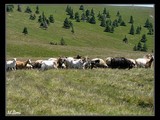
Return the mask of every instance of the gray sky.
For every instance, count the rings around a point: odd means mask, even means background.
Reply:
[[[111,4],[109,5],[120,6],[133,6],[146,7],[154,7],[154,4]]]

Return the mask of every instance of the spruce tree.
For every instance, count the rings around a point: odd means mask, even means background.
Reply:
[[[146,34],[150,35],[153,35],[153,29],[152,28],[148,28],[149,30],[150,31]]]
[[[116,15],[116,16],[120,16],[120,12],[118,11]]]
[[[133,24],[134,23],[133,16],[130,16],[130,20],[129,23]]]
[[[94,12],[93,7],[91,10],[91,16],[94,16],[95,13]]]
[[[147,40],[146,36],[147,35],[143,34],[141,39],[142,40],[140,41],[145,43]]]
[[[26,28],[25,26],[22,33],[24,33],[24,35],[28,34],[27,26]]]
[[[63,36],[60,41],[60,45],[66,45],[65,40],[64,42]]]
[[[144,43],[142,48],[142,52],[143,51],[147,52],[148,49],[146,43]]]
[[[83,19],[83,23],[86,19],[86,17],[84,13],[82,13],[81,18],[82,21]]]
[[[108,32],[112,31],[111,30],[110,26],[108,25],[110,24],[106,24],[105,30],[103,31]]]
[[[100,26],[105,27],[106,25],[106,18],[104,17],[103,16]]]
[[[49,22],[54,23],[54,19],[53,15],[50,15],[49,20]]]
[[[122,16],[120,15],[118,19],[118,23],[121,23],[122,21]]]
[[[69,14],[71,16],[68,18],[72,19],[74,18],[74,16],[73,9],[72,8]]]
[[[18,5],[17,11],[22,12],[21,7],[22,6]]]
[[[38,14],[39,14],[39,8],[37,4],[35,13]]]
[[[113,33],[114,33],[114,26],[111,26],[110,32]]]
[[[70,22],[69,22],[67,17],[64,21],[63,27],[69,29],[70,27]]]
[[[28,5],[25,11],[27,13],[32,13],[32,11]]]
[[[87,8],[86,12],[86,16],[87,18],[90,14],[90,12]]]
[[[107,14],[107,12],[106,8],[104,8],[103,13],[103,14]]]
[[[136,30],[136,34],[140,34],[141,31],[139,25]]]
[[[96,24],[95,18],[94,15],[90,18],[90,23],[92,24]]]
[[[122,20],[122,23],[121,21],[120,26],[126,26],[125,22]]]
[[[109,10],[106,15],[107,18],[110,18]]]
[[[13,12],[13,10],[14,6],[12,5],[7,5],[6,7],[6,11],[9,12]]]
[[[137,47],[136,44],[133,48],[134,51],[137,51]]]
[[[137,46],[137,50],[141,51],[142,49],[142,45],[140,41],[139,42]]]
[[[132,23],[131,28],[129,34],[134,35],[134,27]]]
[[[79,9],[80,10],[84,10],[84,6],[82,4]]]
[[[128,40],[125,34],[125,39],[124,37],[123,42],[128,43]]]
[[[149,19],[147,19],[145,23],[144,27],[148,28],[150,25]]]

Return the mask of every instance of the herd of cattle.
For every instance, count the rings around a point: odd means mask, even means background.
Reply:
[[[40,70],[55,69],[61,68],[66,69],[72,68],[75,69],[84,69],[103,68],[108,68],[129,69],[137,67],[137,68],[141,67],[146,68],[150,68],[152,63],[154,60],[154,56],[150,54],[148,54],[144,56],[145,57],[135,59],[131,59],[123,57],[109,57],[104,60],[100,58],[89,59],[88,57],[83,57],[78,55],[75,57],[64,57],[54,58],[50,58],[47,60],[40,60],[32,61],[29,59],[26,61],[19,61],[15,58],[12,60],[10,60],[6,61],[6,68],[7,72],[9,70],[28,69],[38,69]]]

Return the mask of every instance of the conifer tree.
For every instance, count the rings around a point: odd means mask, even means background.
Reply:
[[[90,18],[90,23],[92,24],[96,24],[95,18],[94,15]]]
[[[139,25],[136,30],[136,34],[140,34],[141,31]]]
[[[39,8],[37,4],[35,13],[38,14],[39,14]]]
[[[21,7],[22,6],[18,5],[17,11],[22,12]]]
[[[104,31],[106,32],[110,32],[111,30],[110,26],[108,25],[110,24],[106,24],[106,27]]]
[[[142,49],[142,45],[140,41],[139,42],[137,46],[137,50],[141,51]]]
[[[106,21],[105,17],[103,17],[101,22],[100,26],[105,27],[106,25]]]
[[[146,43],[144,43],[142,48],[142,52],[143,51],[147,52],[148,49]]]
[[[66,18],[64,22],[63,27],[69,29],[70,27],[70,21],[69,23],[68,18]]]
[[[86,13],[86,17],[89,17],[90,13],[90,12],[87,8]]]
[[[120,26],[126,26],[125,22],[122,20],[122,23],[121,21]]]
[[[121,23],[122,21],[122,16],[120,15],[118,19],[118,23]]]
[[[116,16],[120,16],[120,12],[118,11],[116,15]]]
[[[54,19],[53,15],[50,15],[49,20],[49,22],[54,23]]]
[[[93,7],[91,10],[91,16],[94,16],[95,13],[94,12]]]
[[[131,28],[129,34],[134,35],[134,27],[132,23]]]
[[[113,33],[114,33],[114,26],[111,26],[110,32]]]
[[[25,11],[27,13],[32,13],[32,11],[28,5]]]
[[[140,41],[145,43],[147,40],[146,36],[147,35],[143,34],[141,39],[142,40]]]
[[[130,20],[129,23],[133,24],[134,23],[133,16],[130,16]]]
[[[82,4],[79,9],[80,10],[84,10],[84,6]]]
[[[150,25],[149,19],[147,19],[145,23],[144,27],[148,28]]]
[[[137,47],[136,44],[133,48],[134,51],[137,51]]]
[[[107,12],[106,8],[104,8],[103,13],[103,14],[107,14]]]
[[[125,34],[125,39],[124,37],[123,42],[128,43],[128,40]]]
[[[28,34],[27,26],[26,28],[25,26],[22,33],[24,33],[24,35]]]
[[[63,36],[60,41],[60,45],[66,45],[65,40],[64,42]]]

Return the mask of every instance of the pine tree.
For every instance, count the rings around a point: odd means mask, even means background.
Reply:
[[[133,48],[134,51],[137,51],[137,47],[136,44]]]
[[[110,32],[113,33],[114,33],[114,26],[111,26]]]
[[[90,23],[92,24],[96,24],[95,18],[94,15],[90,18]]]
[[[131,28],[129,34],[134,35],[134,27],[132,23]]]
[[[112,24],[114,27],[118,27],[118,23],[117,19],[115,19]]]
[[[139,42],[137,46],[137,50],[141,51],[142,49],[142,45],[140,41]]]
[[[141,31],[139,25],[136,30],[136,34],[140,34]]]
[[[37,4],[35,13],[38,14],[39,14],[39,8]]]
[[[147,19],[145,23],[144,27],[148,28],[150,25],[149,19]]]
[[[49,22],[54,23],[54,19],[53,15],[50,15],[49,20]]]
[[[95,13],[94,12],[93,7],[91,10],[91,16],[94,16]]]
[[[133,24],[134,23],[133,16],[130,16],[130,20],[129,23]]]
[[[82,4],[79,9],[80,10],[84,10],[84,6]]]
[[[124,37],[123,42],[128,43],[128,40],[125,34],[125,39]]]
[[[84,13],[82,13],[81,18],[81,20],[85,21],[86,19],[86,17]]]
[[[87,8],[86,12],[86,16],[87,18],[90,14],[90,12]]]
[[[120,26],[126,26],[125,22],[123,20],[120,24]]]
[[[106,14],[106,17],[109,18],[110,18],[109,10]]]
[[[64,42],[63,36],[60,41],[60,45],[66,45],[65,40]]]
[[[70,27],[70,21],[69,23],[68,18],[66,18],[64,22],[63,27],[69,29]]]
[[[28,34],[27,26],[26,28],[25,26],[22,33],[24,33],[24,35]]]
[[[122,21],[122,16],[120,15],[118,19],[118,23],[121,23]]]
[[[107,14],[107,12],[106,8],[104,8],[103,13],[103,14]]]
[[[32,13],[32,11],[28,5],[25,11],[27,13]]]
[[[152,28],[148,28],[149,30],[150,31],[146,34],[150,35],[153,35],[153,29]]]
[[[144,43],[142,48],[142,52],[143,51],[147,52],[148,49],[146,43]]]
[[[14,6],[12,5],[7,5],[6,8],[7,6],[6,11],[9,12],[13,12],[13,10]]]
[[[22,12],[21,7],[22,6],[18,5],[17,11]]]
[[[79,13],[77,11],[75,14],[75,18],[76,20],[79,16]]]
[[[74,17],[73,9],[72,8],[69,14],[70,15],[70,19],[73,19]]]
[[[120,16],[119,10],[116,15],[116,16]]]
[[[104,17],[103,16],[100,26],[105,27],[106,25],[106,18]]]
[[[110,26],[108,25],[110,24],[106,24],[106,27],[104,31],[106,32],[110,32],[111,30]]]
[[[147,40],[146,36],[147,35],[143,34],[141,39],[142,40],[140,41],[145,43]]]

